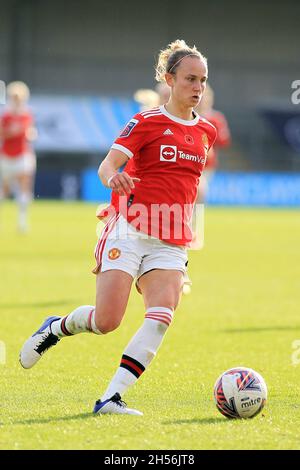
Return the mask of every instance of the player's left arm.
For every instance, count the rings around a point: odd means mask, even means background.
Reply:
[[[26,135],[26,139],[30,142],[32,142],[36,140],[38,136],[38,132],[36,128],[34,126],[30,126],[26,131],[25,133]]]
[[[27,126],[25,132],[26,139],[30,142],[32,142],[36,140],[38,136],[38,132],[36,128],[34,123],[33,116],[31,115],[28,116],[28,121]]]

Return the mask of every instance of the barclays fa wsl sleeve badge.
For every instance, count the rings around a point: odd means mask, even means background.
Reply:
[[[138,124],[139,121],[136,119],[131,119],[127,124],[120,135],[120,137],[128,137],[132,131],[134,127]]]

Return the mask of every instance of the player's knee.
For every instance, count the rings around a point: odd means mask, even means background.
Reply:
[[[98,316],[96,311],[95,319],[95,323],[97,328],[102,334],[106,334],[113,331],[118,328],[119,324],[120,325],[121,321],[119,318],[115,318],[107,314],[105,316],[99,315]]]
[[[114,322],[110,320],[108,321],[102,321],[96,322],[96,325],[98,329],[102,334],[106,334],[113,331],[119,327],[120,322]]]

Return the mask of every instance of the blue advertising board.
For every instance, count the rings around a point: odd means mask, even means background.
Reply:
[[[295,207],[300,206],[300,174],[276,173],[239,173],[217,172],[211,181],[207,197],[206,203],[212,205],[262,206]],[[100,184],[96,169],[89,169],[82,172],[81,179],[81,198],[86,201],[105,202],[109,200],[111,191]]]
[[[220,205],[239,205],[262,206],[300,206],[300,174],[276,173],[233,173],[217,172],[210,183],[207,199],[207,204]]]

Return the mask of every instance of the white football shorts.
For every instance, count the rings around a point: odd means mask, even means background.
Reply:
[[[126,220],[121,214],[114,214],[105,226],[96,245],[95,252],[95,257],[97,265],[93,272],[96,273],[116,269],[129,273],[132,277],[137,279],[147,272],[154,269],[178,270],[185,274],[187,263],[187,251],[185,247],[166,243],[154,237],[150,237],[146,234],[138,231],[130,224]]]
[[[13,179],[19,175],[25,174],[29,175],[35,173],[36,169],[36,158],[34,154],[30,153],[26,153],[14,158],[7,157],[7,156],[3,154],[0,155],[0,178],[5,181]]]

